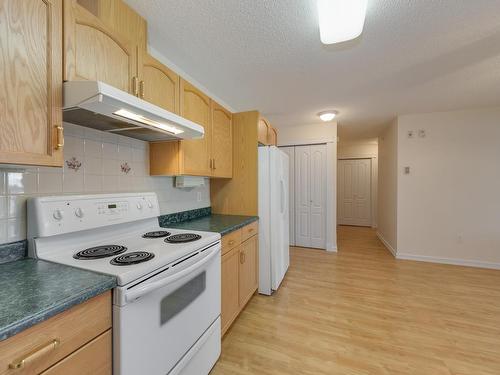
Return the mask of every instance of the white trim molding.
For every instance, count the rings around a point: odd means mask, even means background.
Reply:
[[[398,259],[397,252],[397,250],[393,248],[380,232],[377,231],[376,234],[379,239],[390,252],[394,257]]]
[[[444,258],[432,256],[417,255],[406,253],[399,253],[396,255],[396,259],[403,260],[407,260],[427,262],[445,264],[460,266],[464,266],[480,268],[493,269],[500,270],[500,263],[487,262],[483,261],[475,260],[457,259],[451,258]]]

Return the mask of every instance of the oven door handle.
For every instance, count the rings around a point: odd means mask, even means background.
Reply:
[[[125,301],[129,303],[133,302],[139,298],[158,289],[163,287],[180,279],[202,267],[209,262],[214,258],[220,253],[220,247],[216,246],[211,253],[206,256],[203,259],[179,272],[172,275],[153,282],[148,283],[133,290],[127,292],[125,296]]]

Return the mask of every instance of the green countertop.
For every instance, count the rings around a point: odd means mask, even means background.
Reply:
[[[34,259],[24,259],[0,265],[0,340],[6,339],[28,328],[106,291],[116,287],[116,281],[114,277],[78,269],[71,267]]]
[[[173,228],[195,230],[199,231],[218,232],[222,236],[245,226],[258,220],[258,216],[247,216],[227,215],[214,214],[178,223],[168,225],[168,227]]]

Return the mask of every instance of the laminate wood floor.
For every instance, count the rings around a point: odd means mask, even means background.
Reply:
[[[395,260],[375,236],[375,232],[369,228],[339,227],[339,250],[337,254],[302,248],[291,248],[291,265],[280,290],[271,297],[255,295],[248,305],[223,339],[221,358],[212,371],[212,375],[265,374],[315,374],[376,375],[380,374],[443,375],[500,375],[500,271],[408,261]]]

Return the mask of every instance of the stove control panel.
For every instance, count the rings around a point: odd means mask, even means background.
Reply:
[[[28,229],[30,237],[40,237],[102,227],[108,225],[131,222],[144,219],[155,218],[160,215],[157,197],[155,193],[125,193],[123,194],[111,194],[51,197],[41,197],[33,198],[28,201]]]

